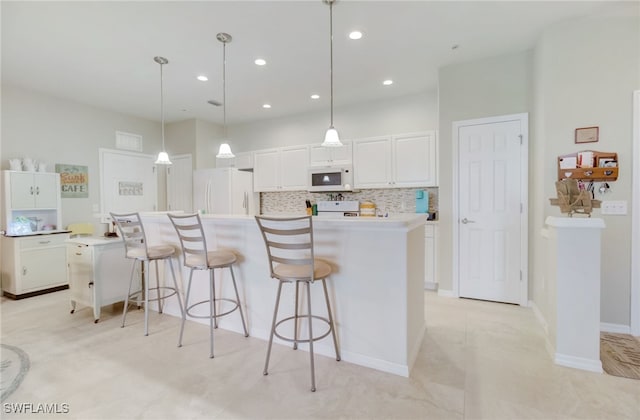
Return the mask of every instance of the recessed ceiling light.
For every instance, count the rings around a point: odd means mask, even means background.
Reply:
[[[270,109],[271,107],[271,105],[269,104],[263,104],[263,105],[262,107],[266,109]]]
[[[254,63],[259,66],[262,66],[266,65],[266,60],[259,58],[255,60]]]
[[[362,32],[358,31],[351,31],[353,32],[349,33],[349,38],[353,40],[357,40],[361,39],[363,35]]]
[[[389,79],[383,81],[383,85],[388,86],[388,85],[392,85],[393,83],[393,81]]]
[[[198,77],[197,75],[197,80],[202,81],[208,81],[208,77],[204,75],[199,75]]]
[[[311,97],[311,99],[318,99],[321,97],[317,94],[312,94]]]

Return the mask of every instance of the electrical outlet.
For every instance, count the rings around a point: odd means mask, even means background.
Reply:
[[[601,204],[601,215],[627,215],[627,201],[623,200],[624,201],[603,201]]]

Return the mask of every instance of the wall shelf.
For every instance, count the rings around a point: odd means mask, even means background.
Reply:
[[[557,161],[557,166],[558,180],[569,179],[573,179],[587,181],[592,181],[609,182],[617,180],[619,170],[617,153],[603,152],[590,150],[564,155],[558,156]],[[593,157],[593,166],[581,166],[580,157],[589,156],[590,153]],[[603,166],[606,165],[615,165],[616,166]]]

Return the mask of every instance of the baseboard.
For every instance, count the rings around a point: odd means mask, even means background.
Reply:
[[[616,333],[627,334],[631,334],[631,329],[629,325],[617,324],[600,322],[600,331],[605,332]]]
[[[439,287],[438,292],[438,296],[447,297],[458,297],[456,296],[455,296],[452,290],[440,289]]]
[[[602,364],[600,360],[587,359],[578,357],[555,353],[554,362],[559,365],[567,367],[579,369],[593,372],[598,373],[603,373]]]
[[[424,288],[425,290],[436,291],[438,290],[438,283],[434,282],[425,282],[424,284]]]
[[[539,308],[534,301],[530,300],[528,304],[529,307],[532,308],[534,314],[536,318],[541,325],[545,332],[545,334],[548,334],[548,324],[542,313]]]

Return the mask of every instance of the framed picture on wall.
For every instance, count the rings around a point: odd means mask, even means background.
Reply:
[[[575,129],[575,144],[583,143],[598,142],[599,136],[599,127],[595,126],[596,127],[589,127],[579,128]]]

